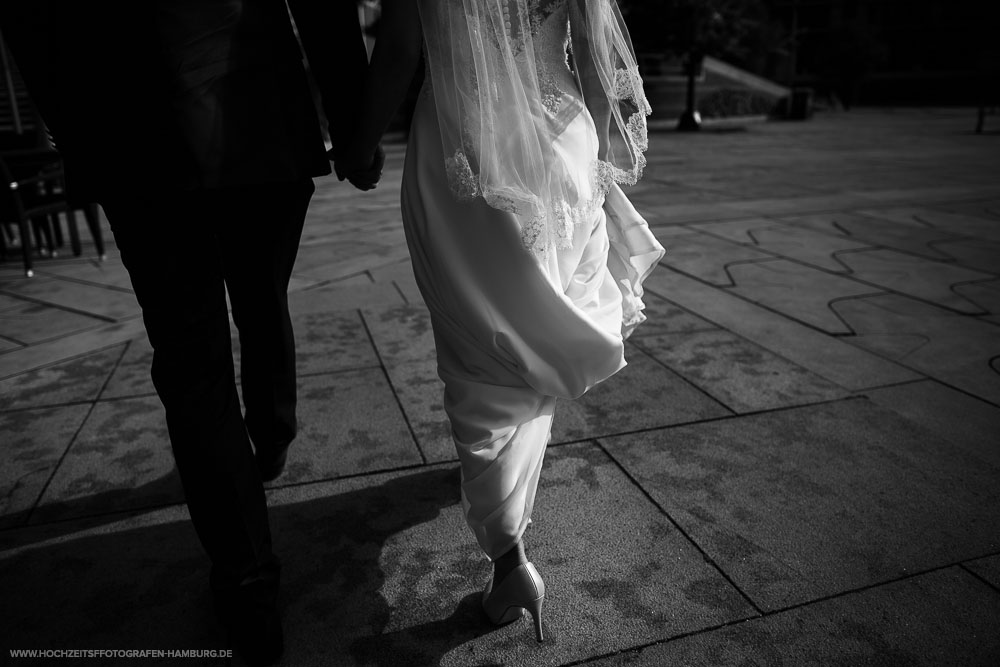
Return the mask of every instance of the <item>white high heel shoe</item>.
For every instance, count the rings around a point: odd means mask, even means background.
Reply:
[[[545,596],[545,584],[532,563],[528,562],[520,565],[513,570],[494,589],[492,579],[484,591],[482,605],[487,616],[493,624],[500,625],[512,622],[522,617],[525,609],[529,612],[533,618],[537,641],[543,642],[541,611]]]

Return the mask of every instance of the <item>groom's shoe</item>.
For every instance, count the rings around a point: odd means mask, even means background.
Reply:
[[[264,667],[275,664],[280,658],[284,650],[282,625],[276,602],[276,591],[274,582],[256,581],[225,592],[216,591],[216,602],[220,618],[229,633],[230,644],[250,667]]]
[[[263,482],[269,482],[278,478],[283,472],[285,467],[289,445],[291,443],[287,443],[265,447],[261,446],[256,449],[255,455],[260,477]]]

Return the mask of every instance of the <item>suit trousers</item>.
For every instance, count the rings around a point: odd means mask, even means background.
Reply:
[[[314,184],[308,177],[299,181],[195,191],[149,193],[121,192],[100,198],[142,311],[143,320],[153,351],[152,380],[165,409],[170,441],[194,528],[212,563],[212,585],[218,594],[257,581],[276,592],[279,566],[273,554],[265,494],[251,446],[279,446],[289,443],[296,433],[296,386],[294,341],[286,293]],[[235,382],[227,292],[239,335],[241,358],[241,380],[246,416],[242,414]]]

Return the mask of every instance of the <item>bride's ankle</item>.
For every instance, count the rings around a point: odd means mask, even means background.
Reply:
[[[506,576],[520,565],[528,562],[522,540],[518,541],[514,547],[493,561],[494,569],[493,579],[494,585],[498,585]]]

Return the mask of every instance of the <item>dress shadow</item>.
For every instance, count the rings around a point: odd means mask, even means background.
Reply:
[[[460,534],[459,477],[456,467],[437,467],[413,472],[390,473],[374,486],[369,479],[344,479],[338,493],[311,498],[299,487],[294,501],[282,503],[280,490],[270,511],[274,548],[283,564],[280,600],[285,624],[287,664],[338,664],[349,659],[357,664],[438,664],[446,653],[493,629],[480,610],[478,590],[488,577],[489,566],[468,534]],[[208,589],[208,564],[189,520],[120,529],[101,516],[86,520],[27,528],[0,555],[0,576],[8,600],[20,601],[0,610],[0,625],[11,648],[156,648],[163,649],[226,648],[226,635],[215,619]],[[436,619],[413,626],[412,619]]]

